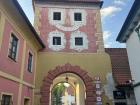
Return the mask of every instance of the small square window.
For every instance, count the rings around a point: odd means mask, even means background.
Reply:
[[[61,37],[53,37],[53,45],[61,45]]]
[[[82,21],[82,14],[80,13],[74,13],[74,20],[77,21]]]
[[[1,105],[11,105],[12,103],[12,96],[10,95],[2,95]]]
[[[11,37],[9,46],[9,50],[8,57],[14,60],[15,62],[17,53],[18,42],[18,38],[13,34],[11,34]]]
[[[76,37],[75,40],[75,45],[78,45],[79,46],[83,45],[83,38],[81,37]]]
[[[33,60],[33,56],[29,51],[28,62],[28,71],[31,72],[32,72],[32,64]]]
[[[30,103],[30,99],[26,98],[24,100],[24,105],[29,105]]]
[[[61,12],[54,12],[53,15],[53,20],[61,20]]]

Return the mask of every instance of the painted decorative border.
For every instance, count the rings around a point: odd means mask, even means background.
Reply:
[[[71,21],[71,25],[72,25],[76,26],[75,25],[77,26],[78,24],[79,27],[85,25],[86,25],[86,18],[87,14],[85,10],[81,9],[71,9],[69,13],[69,14]],[[82,21],[75,21],[74,18],[74,14],[77,13],[81,13],[82,15]]]
[[[84,32],[76,31],[77,32],[73,32],[71,35],[70,42],[70,49],[73,49],[79,51],[77,52],[81,52],[83,50],[88,49],[88,42],[89,42],[87,38],[87,36]],[[75,37],[82,37],[83,39],[83,44],[84,45],[80,46],[75,45]]]
[[[69,14],[70,19],[71,23],[71,26],[68,27],[64,26],[66,17],[66,13],[65,9],[51,8],[50,7],[48,14],[49,22],[50,24],[55,26],[59,29],[65,31],[74,31],[78,29],[80,27],[84,25],[86,25],[86,17],[87,15],[85,10],[77,9],[70,9]],[[53,20],[53,13],[55,12],[60,12],[61,14],[61,20]],[[81,13],[82,15],[82,21],[75,21],[74,18],[74,13]]]
[[[48,47],[51,49],[55,51],[59,51],[65,48],[66,43],[66,39],[65,38],[64,33],[61,32],[57,30],[55,31],[53,31],[49,33],[48,40]],[[61,37],[61,45],[53,45],[53,37]]]
[[[48,14],[49,23],[52,25],[56,25],[59,24],[63,25],[65,22],[66,13],[65,15],[65,9],[51,8],[50,7]],[[53,13],[55,12],[60,12],[61,14],[61,20],[53,20]]]

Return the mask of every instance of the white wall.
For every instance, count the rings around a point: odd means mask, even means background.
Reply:
[[[127,41],[126,43],[128,56],[129,60],[130,67],[132,76],[132,78],[134,81],[134,83],[140,82],[140,41],[136,32],[134,31]],[[140,105],[140,85],[138,88],[137,86],[134,90],[137,102],[137,105]]]

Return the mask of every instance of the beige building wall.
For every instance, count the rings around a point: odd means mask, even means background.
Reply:
[[[89,53],[80,53],[76,54],[72,53],[55,53],[39,52],[38,55],[37,66],[37,70],[36,74],[37,74],[36,78],[36,82],[35,86],[36,86],[35,92],[36,96],[35,103],[40,103],[39,102],[40,96],[39,92],[43,82],[44,76],[45,78],[50,70],[54,70],[56,66],[62,66],[66,64],[67,63],[69,63],[74,66],[80,66],[80,68],[87,71],[89,76],[93,78],[93,80],[95,76],[100,76],[101,79],[102,89],[105,84],[106,86],[107,80],[106,82],[106,77],[108,73],[111,73],[111,64],[109,55],[105,53],[100,54],[94,53],[95,54]],[[105,104],[109,99],[103,93],[103,103]],[[36,105],[38,104],[34,104]]]

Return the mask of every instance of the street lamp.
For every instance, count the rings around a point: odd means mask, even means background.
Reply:
[[[68,88],[70,85],[68,82],[68,78],[66,74],[66,79],[65,77],[66,82],[64,82],[64,86]]]

